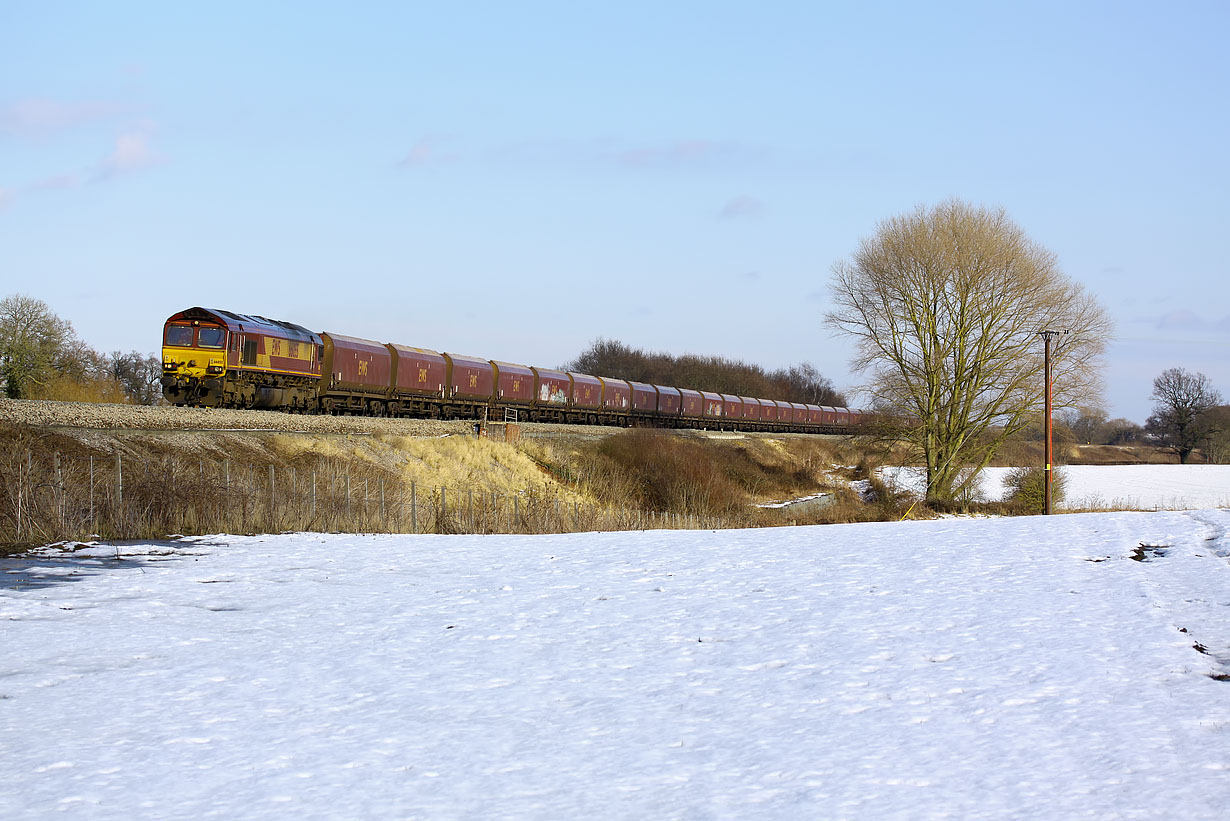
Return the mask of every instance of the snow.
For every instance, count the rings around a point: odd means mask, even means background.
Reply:
[[[1230,510],[1200,510],[761,529],[518,536],[223,535],[158,543],[44,549],[39,555],[1,561],[0,753],[8,783],[0,795],[2,818],[779,818],[1223,818],[1230,803],[1230,682],[1217,679],[1230,673]]]
[[[1063,466],[1056,469],[1066,476],[1065,498],[1055,506],[1062,509],[1090,509],[1169,510],[1230,507],[1230,465],[1124,465],[1120,466]],[[925,488],[925,472],[919,468],[884,468],[882,477],[899,488],[920,494]],[[980,473],[981,496],[989,501],[1001,500],[1005,494],[1004,479],[1010,468],[986,468]]]
[[[787,500],[768,503],[762,503],[755,506],[766,509],[782,509],[826,498],[831,495],[826,492],[821,492]]]

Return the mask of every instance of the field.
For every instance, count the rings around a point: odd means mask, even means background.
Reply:
[[[1224,509],[841,525],[751,530],[587,533],[541,536],[218,535],[167,542],[55,546],[5,561],[0,601],[6,652],[0,662],[0,746],[11,779],[0,800],[4,818],[395,817],[453,818],[1148,817],[1221,818],[1230,798],[1230,516]]]
[[[1071,465],[1058,467],[1065,484],[1065,498],[1056,505],[1056,509],[1083,510],[1157,510],[1211,507],[1230,507],[1230,465],[1152,465]],[[880,475],[893,487],[914,494],[921,493],[925,486],[925,474],[918,468],[885,469]],[[1009,469],[994,467],[983,470],[980,479],[980,497],[988,501],[1002,500],[1005,494],[1004,478]]]

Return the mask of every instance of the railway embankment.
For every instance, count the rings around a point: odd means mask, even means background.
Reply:
[[[761,503],[818,493],[849,494],[843,471],[833,467],[854,462],[842,438],[796,435],[740,434],[716,431],[647,431],[572,425],[492,425],[476,436],[474,422],[295,415],[273,412],[0,400],[0,543],[29,544],[63,539],[156,537],[179,533],[333,530],[439,532],[521,532],[652,527],[738,527],[800,522],[800,511],[756,507]],[[808,522],[849,518],[849,511],[805,516]]]

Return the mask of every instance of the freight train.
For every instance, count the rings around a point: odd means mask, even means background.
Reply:
[[[638,426],[823,433],[848,433],[866,422],[867,415],[858,410],[721,394],[516,364],[323,332],[316,333],[296,324],[221,310],[196,307],[172,315],[164,324],[161,383],[166,400],[175,405],[274,409],[288,412],[403,417],[460,418]]]

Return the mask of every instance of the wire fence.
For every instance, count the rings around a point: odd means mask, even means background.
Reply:
[[[11,546],[38,544],[67,540],[157,538],[168,534],[239,533],[298,531],[412,533],[542,533],[650,529],[714,529],[731,526],[713,516],[616,509],[590,504],[545,487],[511,491],[481,487],[424,486],[379,468],[358,469],[346,462],[325,460],[303,465],[253,464],[223,458],[190,460],[178,457],[71,456],[34,449],[9,448],[0,453],[0,544]]]

